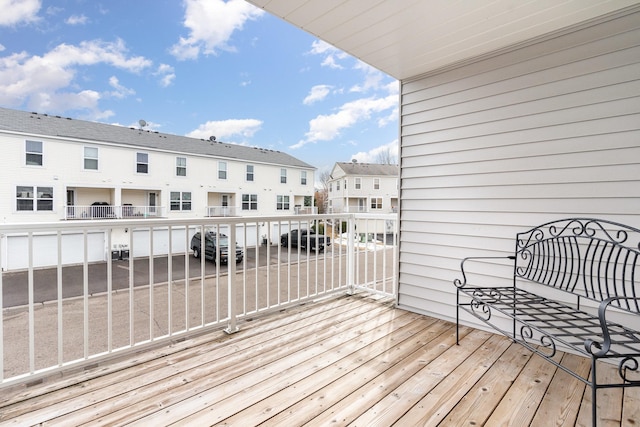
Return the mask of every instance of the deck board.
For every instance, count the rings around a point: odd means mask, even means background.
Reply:
[[[455,345],[455,324],[394,308],[390,302],[362,295],[354,295],[324,300],[243,322],[239,333],[231,335],[215,331],[130,356],[86,371],[71,373],[28,388],[5,390],[0,400],[0,424],[25,425],[259,425],[273,426],[322,425],[386,426],[391,425],[590,425],[590,389],[529,351],[505,338],[488,332],[462,327],[460,345]],[[621,390],[600,390],[598,396],[599,410],[605,426],[640,425],[640,388]],[[585,374],[591,365],[582,357],[560,353],[567,362]],[[615,375],[615,368],[600,367],[598,375]]]

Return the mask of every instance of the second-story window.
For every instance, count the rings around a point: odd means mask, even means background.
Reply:
[[[246,165],[246,181],[253,182],[254,180],[254,166],[252,165]]]
[[[27,140],[25,145],[26,159],[26,165],[35,166],[43,166],[43,146],[41,141],[33,141]]]
[[[290,196],[286,195],[278,195],[277,198],[277,210],[289,210],[290,208]]]
[[[187,174],[187,159],[184,157],[176,157],[176,176],[186,176]]]
[[[371,209],[382,209],[382,198],[371,198]]]
[[[191,211],[191,192],[170,192],[170,211]]]
[[[336,191],[339,191],[340,189],[340,180],[337,180],[336,183]]]
[[[280,177],[280,182],[286,184],[287,182],[287,171],[284,167],[283,169],[282,167]]]
[[[84,147],[84,170],[98,170],[98,148],[94,147]]]
[[[373,185],[374,185],[374,189],[380,189],[380,179],[378,178],[374,178]]]
[[[257,194],[242,194],[242,210],[257,210],[258,208]]]
[[[149,166],[148,153],[145,153],[139,152],[137,153],[136,154],[136,172],[138,173],[142,173],[147,174]]]
[[[39,186],[35,187],[31,186],[16,186],[16,211],[53,211],[53,187],[49,187]]]
[[[301,171],[301,185],[307,185],[307,171]]]
[[[228,163],[220,161],[222,162],[218,162],[218,178],[222,180],[226,180],[227,178],[227,164]]]
[[[361,178],[357,177],[355,179],[355,189],[361,189]]]

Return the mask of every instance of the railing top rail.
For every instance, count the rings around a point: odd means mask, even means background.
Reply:
[[[89,219],[81,221],[64,221],[33,223],[0,223],[0,234],[23,233],[27,231],[40,232],[55,230],[101,230],[115,228],[142,228],[176,226],[192,226],[225,224],[229,225],[256,222],[297,222],[307,220],[325,220],[342,219],[354,217],[361,218],[396,219],[398,215],[392,214],[312,214],[277,216],[227,217],[201,217],[174,219],[170,218],[144,219],[101,219],[95,220]]]

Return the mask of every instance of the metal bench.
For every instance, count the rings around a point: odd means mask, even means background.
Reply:
[[[601,388],[640,386],[640,230],[614,222],[590,218],[570,218],[547,223],[516,235],[514,255],[505,257],[468,257],[461,261],[462,279],[453,280],[457,290],[456,324],[459,329],[461,309],[469,313],[555,365],[592,388],[592,422],[595,427],[597,419],[597,390]],[[474,266],[473,278],[484,276],[480,273],[503,264],[498,259],[508,259],[509,268],[513,263],[513,284],[505,286],[485,286],[469,282],[471,262],[482,262]],[[554,357],[559,349],[583,355],[591,359],[591,374],[585,377],[574,372]],[[597,364],[605,361],[617,364],[619,376],[613,382],[599,383],[596,373]]]

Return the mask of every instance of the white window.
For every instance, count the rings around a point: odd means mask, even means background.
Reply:
[[[361,179],[360,177],[356,177],[355,180],[355,189],[361,189]]]
[[[142,173],[147,174],[148,172],[149,166],[148,153],[139,152],[137,153],[136,154],[136,172],[138,173]]]
[[[53,187],[16,186],[16,211],[53,211]]]
[[[246,181],[253,182],[254,180],[254,166],[252,165],[246,165]]]
[[[374,178],[373,185],[374,183],[374,189],[380,189],[380,179],[378,178]]]
[[[307,171],[301,171],[301,185],[307,185]]]
[[[218,178],[222,180],[226,180],[227,178],[227,164],[228,163],[220,161],[222,162],[218,162]]]
[[[84,147],[84,170],[98,170],[98,148],[92,147]]]
[[[284,168],[281,169],[280,182],[283,183],[287,184],[287,170]]]
[[[289,210],[290,208],[290,196],[286,195],[278,195],[277,198],[277,210]]]
[[[170,192],[170,211],[191,211],[191,192]]]
[[[43,146],[41,141],[33,141],[27,140],[25,145],[26,159],[26,165],[35,166],[43,166]]]
[[[242,197],[242,210],[258,210],[257,194],[243,194]]]
[[[382,198],[371,198],[371,209],[382,209]]]
[[[339,191],[340,189],[340,182],[338,179],[336,182],[336,191]]]
[[[176,176],[186,176],[187,174],[187,159],[184,157],[176,157]]]

